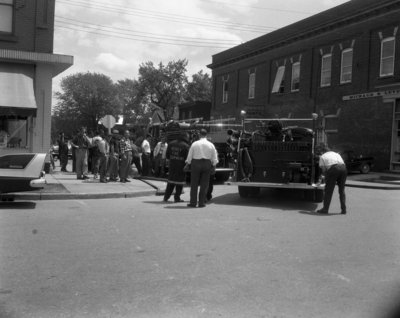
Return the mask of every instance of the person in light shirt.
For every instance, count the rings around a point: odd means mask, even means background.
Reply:
[[[334,189],[336,184],[338,185],[339,195],[342,215],[347,213],[346,203],[345,186],[347,175],[347,171],[346,166],[340,154],[330,150],[326,144],[322,144],[318,146],[318,149],[321,154],[319,161],[319,166],[325,179],[325,193],[324,197],[323,208],[317,210],[317,213],[328,213]]]
[[[189,207],[196,207],[197,203],[199,207],[205,207],[206,197],[209,184],[210,176],[215,169],[218,162],[218,155],[214,145],[209,141],[207,139],[207,132],[205,129],[201,129],[200,134],[200,139],[191,145],[186,161],[187,169],[190,164],[191,176],[191,181],[190,200]],[[198,193],[198,188],[200,185],[200,190]]]
[[[150,134],[147,134],[141,145],[142,155],[142,175],[145,176],[149,176],[151,173],[151,148],[150,144],[151,136]]]

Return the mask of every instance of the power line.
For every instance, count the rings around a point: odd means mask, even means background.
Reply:
[[[71,0],[68,1],[64,0],[58,0],[58,2],[68,5],[93,9],[109,13],[111,12],[126,15],[138,16],[161,20],[171,21],[177,23],[187,23],[217,28],[229,28],[242,31],[263,33],[267,32],[267,29],[271,30],[272,29],[277,29],[273,27],[257,26],[258,25],[239,24],[212,20],[178,15],[174,15],[153,11],[137,9],[113,5],[96,4],[92,5],[78,0],[77,1]]]
[[[150,43],[165,44],[169,45],[182,46],[194,47],[211,48],[220,48],[224,49],[232,47],[230,45],[206,45],[207,43],[203,44],[187,43],[180,41],[173,42],[166,40],[151,40],[147,37],[137,38],[138,36],[118,33],[106,30],[97,30],[97,31],[76,25],[63,25],[57,22],[56,22],[55,26],[59,28],[82,32],[89,33],[97,35],[110,37],[124,39],[133,40]]]
[[[249,5],[244,5],[219,1],[211,0],[200,0],[203,2],[207,2],[225,5],[240,7],[245,7],[260,10],[274,11],[288,13],[300,14],[307,15],[311,15],[316,13],[311,12],[299,11],[295,10],[281,9],[266,7],[253,6]]]
[[[105,26],[107,25],[95,24],[75,19],[68,18],[60,16],[57,16],[55,21],[59,23],[63,23],[68,26],[69,25],[93,29],[97,30],[113,32],[126,34],[139,37],[144,37],[158,39],[177,41],[199,42],[202,43],[216,44],[239,45],[238,41],[232,40],[222,39],[215,39],[199,38],[176,36],[161,35],[155,33],[136,31],[124,28]]]

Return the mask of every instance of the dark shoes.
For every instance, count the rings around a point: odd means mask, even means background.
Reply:
[[[198,206],[199,208],[203,208],[207,205],[203,204],[199,204]]]
[[[346,210],[342,210],[341,213],[342,214],[347,214],[347,211]]]
[[[180,203],[185,201],[181,199],[180,199],[176,200],[173,201],[176,203]]]
[[[327,211],[322,208],[322,209],[317,210],[316,213],[322,214],[326,214],[329,212]]]
[[[191,204],[190,203],[186,205],[189,207],[195,208],[197,206],[193,204]]]

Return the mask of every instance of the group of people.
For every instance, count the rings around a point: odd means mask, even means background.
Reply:
[[[124,131],[122,137],[117,130],[112,134],[107,134],[104,130],[100,129],[94,134],[89,135],[83,126],[69,142],[72,149],[72,169],[76,174],[78,180],[90,179],[88,175],[90,169],[95,179],[99,178],[102,183],[113,181],[130,182],[129,177],[132,173],[132,165],[134,164],[139,175],[149,175],[151,166],[150,159],[150,135],[146,136],[140,146],[136,144],[134,138],[129,130]],[[68,142],[63,133],[60,133],[58,141],[61,172],[67,172],[68,154]]]

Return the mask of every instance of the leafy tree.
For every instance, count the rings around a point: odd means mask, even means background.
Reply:
[[[119,99],[121,103],[122,107],[122,113],[125,122],[133,123],[135,125],[146,125],[149,123],[151,115],[151,108],[147,99],[137,80],[126,79],[124,80],[119,80],[116,85]]]
[[[205,73],[204,74],[202,70],[192,76],[192,81],[187,84],[185,100],[189,102],[200,101],[207,101],[211,102],[212,88],[212,80],[209,74]]]
[[[140,85],[140,88],[143,93],[143,99],[163,109],[166,118],[172,118],[174,107],[183,102],[185,94],[185,89],[187,84],[186,67],[188,63],[186,59],[182,59],[184,60],[172,61],[165,65],[163,63],[159,63],[157,67],[151,62],[142,63],[139,68],[139,77],[138,81]]]
[[[107,114],[114,115],[116,118],[120,113],[121,109],[116,87],[110,78],[102,74],[86,72],[88,73],[79,73],[62,78],[61,85],[62,92],[57,92],[56,95],[59,101],[54,109],[54,120],[57,130],[61,127],[65,127],[65,132],[70,134],[80,126],[85,126],[89,129],[93,130],[97,130],[98,121]]]

